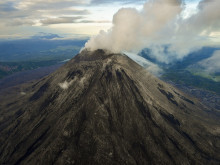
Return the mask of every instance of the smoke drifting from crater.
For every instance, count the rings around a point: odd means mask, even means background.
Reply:
[[[169,22],[175,18],[181,11],[181,6],[180,8],[181,3],[175,0],[157,0],[151,1],[145,3],[141,12],[133,8],[123,8],[118,11],[113,17],[113,27],[107,32],[101,31],[99,35],[92,38],[86,43],[85,47],[94,50],[99,48],[104,49],[108,49],[114,52],[129,51],[137,51],[146,46],[146,42],[151,38],[159,31]]]
[[[106,32],[101,30],[97,36],[93,37],[85,44],[85,48],[91,50],[102,49],[106,49],[116,53],[125,51],[137,53],[144,48],[150,48],[152,56],[160,62],[169,63],[175,60],[181,59],[191,51],[199,48],[208,42],[204,40],[204,36],[209,36],[215,29],[219,30],[220,24],[220,11],[217,6],[220,6],[220,1],[216,0],[208,1],[210,0],[204,0],[199,3],[197,13],[186,19],[184,19],[181,15],[184,8],[184,3],[180,0],[148,0],[143,6],[142,10],[139,11],[134,8],[121,8],[113,17],[113,27]]]

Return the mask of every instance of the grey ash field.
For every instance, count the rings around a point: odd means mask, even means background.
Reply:
[[[8,92],[9,95],[1,96],[0,101],[0,164],[86,164],[104,164],[108,165],[117,164],[137,164],[141,165],[148,164],[220,164],[220,111],[210,110],[195,99],[188,96],[171,86],[158,79],[149,73],[143,68],[123,54],[112,54],[102,50],[97,50],[93,52],[85,50],[56,71],[40,80],[13,89],[18,91],[22,89],[23,93]]]

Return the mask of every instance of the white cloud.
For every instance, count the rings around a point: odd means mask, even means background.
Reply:
[[[77,0],[50,0],[46,1],[40,0],[28,0],[14,1],[10,1],[6,0],[5,3],[0,4],[0,20],[4,20],[0,22],[0,24],[4,23],[7,25],[35,25],[38,21],[54,18],[63,19],[58,22],[60,22],[64,21],[66,24],[68,18],[72,17],[72,18],[76,17],[80,17],[90,14],[89,10],[83,9],[79,6],[82,5],[89,4],[89,0],[75,1]],[[27,24],[27,22],[31,22],[29,21],[33,22]],[[24,24],[21,23],[24,22]],[[53,19],[52,22],[54,21]]]
[[[47,18],[40,21],[40,23],[42,23],[44,25],[56,24],[71,23],[72,23],[76,22],[84,17],[81,16],[78,16],[74,17],[65,17],[51,18]]]
[[[211,73],[220,72],[220,50],[216,51],[215,51],[211,57],[202,61],[198,63],[200,66],[204,68],[204,70],[208,72],[209,73]]]
[[[98,36],[93,37],[86,43],[85,48],[92,50],[99,49],[107,49],[115,52],[128,51],[137,52],[145,48],[150,48],[155,59],[161,62],[168,63],[176,60],[180,60],[191,52],[211,43],[210,36],[213,32],[220,31],[220,9],[219,11],[220,1],[216,0],[208,1],[210,0],[204,0],[199,4],[199,8],[193,13],[189,13],[183,17],[185,10],[185,8],[179,0],[152,0],[145,3],[141,11],[136,10],[135,8],[122,8],[113,16],[113,27],[107,31],[101,31]]]
[[[121,5],[128,6],[128,4],[137,6],[142,0],[135,1],[131,0],[118,0],[113,2],[109,0],[98,1],[84,0],[50,0],[46,1],[42,0],[5,0],[0,2],[0,27],[4,27],[0,29],[0,37],[6,36],[10,36],[12,37],[18,34],[21,36],[33,35],[43,29],[47,32],[51,30],[55,33],[59,33],[61,35],[65,35],[67,32],[75,36],[80,35],[85,35],[90,36],[98,33],[100,29],[106,29],[106,26],[111,27],[111,15],[119,9]],[[77,17],[79,16],[84,17],[80,20],[70,20],[70,17]],[[61,29],[58,25],[61,25],[65,28]],[[72,31],[70,30],[72,27]]]
[[[129,52],[124,52],[125,56],[126,55],[136,62],[140,65],[147,69],[149,72],[153,74],[158,76],[162,74],[163,70],[157,65],[140,56],[139,56],[136,54]]]
[[[16,8],[21,9],[31,9],[41,9],[62,8],[72,6],[77,6],[82,5],[89,4],[89,0],[58,0],[46,0],[48,1],[42,0],[22,0],[16,3]]]
[[[107,32],[99,32],[101,33],[86,43],[85,47],[94,50],[99,48],[104,49],[108,49],[114,52],[127,51],[137,51],[145,47],[146,40],[151,37],[153,37],[155,33],[165,26],[168,22],[175,18],[177,14],[181,12],[180,2],[173,0],[156,0],[147,2],[146,2],[141,11],[139,11],[133,8],[122,8],[114,15],[113,20],[113,27]]]

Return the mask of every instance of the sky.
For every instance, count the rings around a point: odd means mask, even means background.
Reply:
[[[111,23],[112,17],[115,12],[122,7],[133,7],[138,8],[145,2],[141,0],[118,0],[114,1],[106,0],[49,0],[46,1],[42,0],[2,0],[0,3],[0,38],[18,38],[27,37],[35,34],[39,32],[54,33],[59,34],[62,36],[68,37],[75,36],[73,37],[89,36],[97,34],[101,30],[106,30],[111,27]]]
[[[98,34],[100,30],[107,30],[112,27],[112,19],[114,14],[121,8],[135,8],[140,11],[146,1],[147,0],[79,0],[34,0],[2,0],[0,3],[0,38],[8,39],[21,38],[26,38],[35,35],[40,32],[51,33],[55,33],[67,38],[75,38],[88,37],[93,36]],[[197,9],[196,7],[199,2],[199,0],[184,1],[185,5],[185,9],[182,15],[185,19],[186,18],[195,13]],[[213,37],[220,35],[219,32],[213,32]]]

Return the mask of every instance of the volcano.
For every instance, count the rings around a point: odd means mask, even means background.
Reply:
[[[195,99],[185,94],[155,77],[125,55],[110,53],[104,50],[100,50],[92,51],[84,50],[55,72],[48,76],[34,83],[29,84],[23,87],[23,93],[12,94],[1,99],[0,112],[0,164],[40,164],[44,165],[51,164],[114,165],[120,165],[127,164],[131,165],[160,164],[220,164],[220,115],[218,111],[209,110]]]

